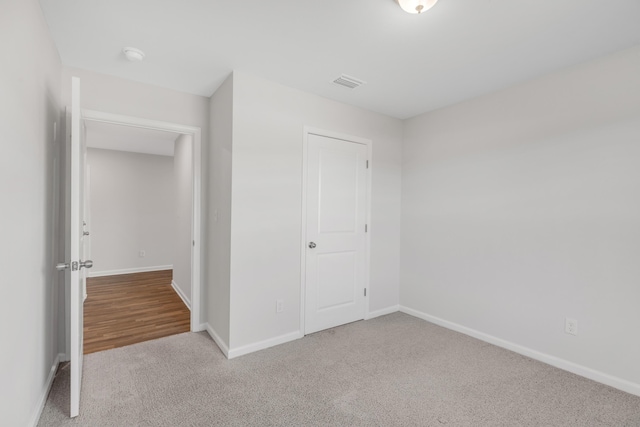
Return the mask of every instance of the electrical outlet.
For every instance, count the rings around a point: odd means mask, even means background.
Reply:
[[[565,332],[572,335],[577,336],[578,334],[578,322],[576,319],[570,318],[566,317],[568,318],[565,318]]]
[[[284,305],[283,300],[277,300],[276,303],[276,312],[279,313],[283,312],[284,308]]]
[[[139,256],[140,258],[144,258],[146,255],[146,251],[144,250],[140,250],[139,252]]]

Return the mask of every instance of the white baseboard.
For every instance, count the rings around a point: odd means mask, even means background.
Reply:
[[[231,359],[244,355],[268,348],[301,338],[305,335],[298,331],[293,332],[258,342],[242,346],[241,347],[229,350],[228,358]]]
[[[53,383],[58,366],[60,362],[65,356],[62,354],[58,354],[55,358],[46,381],[39,400],[34,413],[29,424],[27,425],[31,426],[36,427],[38,423],[46,403],[46,401]]]
[[[116,275],[137,273],[157,271],[168,270],[172,270],[174,265],[164,265],[160,266],[155,266],[114,270],[96,271],[88,270],[88,277],[96,277],[111,276]]]
[[[634,383],[563,359],[522,346],[464,326],[418,311],[404,306],[400,306],[400,311],[435,324],[464,334],[528,357],[575,374],[635,395],[640,396],[640,384]]]
[[[171,284],[173,288],[180,297],[189,310],[191,311],[191,303],[182,290],[177,284],[174,280],[173,281],[172,279]]]
[[[225,357],[229,358],[229,349],[227,345],[208,323],[200,325],[201,330],[206,330],[207,332],[217,345],[225,356]]]
[[[395,305],[389,307],[371,312],[370,312],[366,315],[365,320],[373,319],[374,318],[389,314],[396,312],[400,310],[400,306],[399,305]]]
[[[208,323],[203,325],[211,337],[218,345],[227,358],[231,359],[288,342],[305,337],[301,331],[296,331],[272,338],[233,349],[229,349],[226,345],[213,330]],[[399,311],[400,307],[399,305],[395,305],[383,309],[368,313],[366,319],[370,319]]]

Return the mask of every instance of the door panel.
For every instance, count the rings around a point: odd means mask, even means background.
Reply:
[[[365,295],[366,237],[365,233],[367,177],[366,164],[368,150],[364,144],[317,135],[309,134],[307,152],[307,192],[305,299],[305,333],[310,333],[362,319],[365,313]]]
[[[357,285],[357,255],[355,251],[344,252],[317,255],[318,273],[317,283],[322,286],[317,286],[317,313],[332,309],[341,308],[348,304],[357,304],[357,298],[355,292]]]
[[[83,181],[84,176],[83,167],[83,134],[80,103],[80,79],[72,77],[72,97],[69,129],[70,133],[67,162],[70,176],[69,182],[70,186],[68,194],[67,207],[70,213],[67,239],[70,249],[70,266],[67,270],[66,277],[68,281],[70,311],[70,417],[76,417],[79,413],[83,359],[83,312],[85,277],[85,269],[81,267],[84,253],[83,244]]]
[[[348,232],[353,234],[356,230],[358,193],[358,153],[344,152],[321,149],[319,153],[319,170],[322,175],[320,179],[318,217],[320,233]]]

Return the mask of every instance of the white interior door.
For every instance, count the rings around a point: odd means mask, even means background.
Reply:
[[[72,77],[72,95],[71,109],[67,119],[68,140],[67,151],[67,172],[68,176],[67,199],[67,207],[68,211],[66,233],[66,262],[58,265],[59,269],[66,269],[66,276],[69,306],[70,378],[70,417],[79,416],[80,397],[82,378],[83,354],[83,313],[84,295],[86,283],[86,268],[93,266],[91,261],[83,261],[84,250],[83,246],[84,232],[84,154],[86,150],[84,143],[80,101],[80,78]]]
[[[305,301],[305,334],[363,319],[365,315],[366,285],[365,281],[366,257],[367,173],[367,164],[368,147],[363,144],[309,133],[307,144],[307,189]]]

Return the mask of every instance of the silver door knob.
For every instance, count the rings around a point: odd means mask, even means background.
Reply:
[[[92,268],[93,264],[93,262],[92,260],[82,261],[82,259],[79,263],[79,268]]]
[[[312,249],[316,248],[316,243],[312,242],[311,241],[308,245],[308,247]]]
[[[64,271],[65,269],[69,268],[69,263],[58,263],[56,266],[56,270],[60,271]]]

